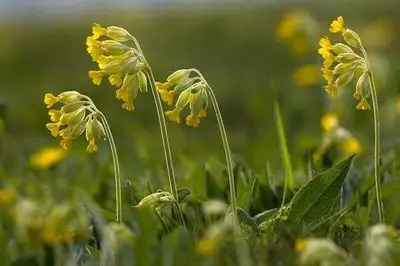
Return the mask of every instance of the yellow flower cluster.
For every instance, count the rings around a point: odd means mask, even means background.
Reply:
[[[332,22],[329,30],[333,33],[341,33],[343,36],[347,44],[340,43],[332,44],[328,37],[324,37],[320,39],[318,52],[322,57],[324,61],[322,70],[323,76],[328,83],[324,87],[327,92],[333,96],[337,95],[339,89],[349,84],[353,78],[357,78],[356,90],[353,96],[355,99],[360,101],[356,108],[362,110],[366,110],[370,109],[367,99],[369,97],[371,88],[370,79],[370,72],[369,65],[364,57],[361,56],[354,52],[350,46],[360,49],[362,46],[359,36],[353,31],[344,27],[344,20],[341,16]]]
[[[338,153],[340,159],[344,158],[352,154],[361,152],[361,146],[358,140],[346,129],[340,125],[338,116],[334,113],[326,113],[321,119],[321,126],[323,131],[322,142],[320,146],[313,154],[313,158],[316,162],[322,160],[322,156],[332,150],[336,150]]]
[[[94,105],[90,98],[75,91],[66,91],[56,96],[50,93],[45,94],[44,102],[49,109],[56,103],[61,103],[64,105],[59,109],[50,109],[48,113],[50,117],[51,122],[46,124],[46,126],[54,137],[60,136],[62,139],[60,143],[64,149],[68,149],[71,145],[73,140],[79,137],[85,130],[86,134],[86,138],[89,143],[86,150],[89,152],[94,152],[98,150],[96,142],[105,137],[105,132],[102,123],[98,120],[99,112]]]
[[[65,155],[66,155],[64,150],[60,148],[46,147],[44,147],[39,150],[30,157],[30,163],[34,168],[43,169],[48,169],[56,165],[62,160],[64,159]]]
[[[193,127],[198,127],[201,118],[206,117],[206,110],[208,103],[207,85],[198,77],[191,78],[189,77],[192,71],[189,69],[182,69],[176,71],[170,75],[165,83],[156,82],[156,87],[161,97],[161,99],[169,105],[173,105],[175,95],[179,95],[176,101],[174,109],[169,111],[165,112],[166,116],[173,121],[180,123],[180,113],[185,106],[189,105],[190,113],[186,118],[186,124]]]
[[[89,75],[95,85],[100,85],[104,76],[108,76],[109,83],[118,88],[116,92],[116,98],[123,102],[122,107],[127,110],[133,110],[134,106],[133,102],[139,91],[143,92],[147,92],[147,77],[145,73],[146,64],[144,58],[137,49],[126,45],[126,42],[135,39],[123,28],[112,26],[105,28],[95,23],[92,29],[92,36],[88,36],[86,43],[88,52],[91,56],[93,60],[97,62],[99,70],[93,70],[89,71]],[[107,37],[111,39],[101,41],[98,39],[103,36]]]

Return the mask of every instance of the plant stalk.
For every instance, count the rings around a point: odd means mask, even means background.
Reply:
[[[180,207],[178,193],[177,184],[174,172],[174,168],[173,163],[171,151],[169,143],[168,133],[165,120],[164,114],[160,97],[156,89],[154,76],[151,70],[149,65],[147,65],[150,86],[156,107],[160,128],[165,160],[166,164],[170,188],[172,194],[177,204],[175,204],[179,217],[180,221],[182,225],[186,231],[186,226],[182,211]]]
[[[379,108],[378,101],[377,92],[374,80],[373,72],[369,61],[367,53],[364,47],[361,47],[361,50],[367,63],[369,71],[369,78],[371,86],[370,89],[372,101],[374,122],[374,170],[375,190],[378,212],[378,219],[381,224],[385,222],[384,214],[383,201],[382,200],[379,169],[380,167],[380,125]]]
[[[115,184],[116,206],[116,222],[120,224],[122,223],[123,216],[122,207],[122,193],[121,178],[119,164],[117,151],[115,143],[108,123],[106,118],[105,117],[102,113],[98,111],[99,114],[102,120],[105,127],[105,132],[110,146],[113,162],[114,173],[115,179]]]
[[[196,69],[191,69],[198,75],[199,75],[202,80],[206,85],[207,89],[207,93],[209,94],[215,113],[221,135],[226,161],[227,166],[228,176],[230,191],[230,198],[232,210],[233,220],[233,226],[235,233],[237,230],[237,222],[238,224],[237,215],[237,207],[235,187],[235,183],[233,171],[233,166],[231,154],[228,140],[226,132],[221,113],[219,107],[217,99],[210,85],[206,81],[201,73]]]

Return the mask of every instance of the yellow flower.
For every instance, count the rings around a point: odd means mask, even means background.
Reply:
[[[94,23],[92,28],[93,38],[96,39],[97,39],[102,36],[107,34],[107,30],[100,25],[101,24],[95,23]]]
[[[174,109],[170,111],[166,111],[165,114],[169,119],[178,123],[180,123],[180,115],[179,117],[181,110],[181,109],[177,107],[174,108]]]
[[[310,65],[305,65],[300,67],[295,70],[292,77],[295,84],[299,86],[309,86],[313,85],[317,83],[320,77],[320,72],[319,67],[313,64],[308,64]]]
[[[359,103],[356,107],[356,109],[361,110],[370,110],[371,108],[366,98],[364,97],[362,97],[361,101]]]
[[[207,117],[207,114],[205,110],[203,109],[202,108],[198,115],[200,117],[198,118],[203,118]]]
[[[186,124],[189,126],[198,127],[198,126],[200,122],[200,120],[199,115],[197,115],[192,113],[188,115],[186,119]]]
[[[115,73],[117,74],[113,74],[108,77],[108,79],[111,85],[113,85],[117,87],[120,87],[122,84],[122,78],[120,73]]]
[[[65,149],[69,149],[71,147],[72,143],[72,139],[69,137],[67,138],[63,138],[60,143],[61,146]]]
[[[89,76],[92,80],[92,82],[96,85],[100,85],[103,77],[104,76],[104,72],[102,71],[96,71],[93,70],[89,71]]]
[[[326,80],[328,84],[331,84],[333,80],[333,77],[334,75],[332,70],[326,68],[322,68],[323,76]]]
[[[329,132],[335,129],[339,124],[339,120],[337,115],[333,113],[326,113],[321,119],[321,127],[322,127],[324,131]]]
[[[59,121],[62,114],[63,113],[59,110],[51,109],[48,113],[50,117],[50,120],[53,122],[57,122]]]
[[[330,53],[330,51],[332,47],[332,45],[328,37],[325,36],[320,39],[319,44],[322,47],[318,49],[318,53],[322,55],[322,56],[326,54],[326,53]]]
[[[172,87],[170,83],[168,82],[160,83],[162,82],[156,82],[155,85],[156,85],[156,89],[159,91],[167,91],[171,89]]]
[[[49,108],[59,101],[60,99],[59,97],[55,96],[51,93],[47,93],[45,94],[44,103],[45,103],[47,108]]]
[[[94,61],[97,61],[100,56],[104,54],[104,50],[102,49],[102,45],[100,41],[98,41],[91,36],[90,35],[87,39],[86,44],[88,47],[87,46],[87,51],[91,56]]]
[[[134,107],[133,102],[130,98],[130,100],[126,101],[122,104],[122,108],[126,110],[131,111],[135,109],[135,105]]]
[[[333,63],[335,59],[336,58],[332,55],[334,54],[329,53],[325,53],[327,54],[323,55],[324,60],[325,59],[323,63],[324,68],[329,68]]]
[[[172,105],[174,100],[174,95],[175,97],[176,93],[175,91],[159,90],[159,92],[161,99],[169,105]]]
[[[337,96],[338,88],[336,84],[330,84],[325,86],[324,87],[325,91],[331,95],[332,97],[336,97]]]
[[[41,149],[31,156],[30,161],[30,163],[33,167],[43,169],[47,169],[57,164],[63,159],[65,158],[65,153],[62,149],[58,148],[56,148],[47,147]]]
[[[295,243],[295,249],[297,252],[301,252],[305,250],[307,247],[307,240],[305,239],[297,239]]]
[[[59,133],[60,123],[47,123],[46,126],[47,129],[51,132],[52,136],[57,137]]]
[[[125,102],[128,101],[129,97],[129,87],[127,86],[122,86],[120,89],[116,90],[116,98],[120,100],[125,101]]]
[[[335,33],[336,33],[340,32],[344,30],[344,20],[342,16],[339,16],[338,18],[331,23],[330,28],[330,32]]]
[[[0,189],[0,206],[8,206],[12,204],[16,201],[17,195],[16,191],[14,189],[8,188],[3,188],[5,189]]]
[[[91,153],[96,152],[98,151],[98,147],[94,140],[90,140],[88,145],[86,149],[87,152]]]
[[[360,153],[361,151],[361,147],[359,143],[356,138],[351,137],[344,141],[341,146],[342,151],[344,154],[344,156],[350,155],[356,153]]]
[[[296,18],[295,14],[289,13],[291,14],[287,14],[279,23],[276,33],[278,37],[285,40],[285,39],[289,39],[295,35],[297,30],[298,30],[298,22]]]
[[[197,253],[210,258],[214,256],[218,250],[218,244],[215,238],[205,238],[200,240],[199,240],[196,246],[196,251]]]

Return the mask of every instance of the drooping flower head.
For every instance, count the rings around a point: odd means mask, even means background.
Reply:
[[[364,57],[357,54],[350,46],[356,48],[362,47],[360,38],[355,32],[345,27],[343,17],[340,16],[331,23],[329,31],[333,33],[340,33],[347,44],[341,43],[332,44],[328,37],[325,36],[320,39],[318,52],[321,56],[323,60],[323,68],[321,68],[324,77],[328,84],[323,87],[331,96],[337,96],[339,89],[344,87],[350,83],[355,77],[357,81],[355,93],[353,95],[356,100],[360,100],[357,109],[364,110],[370,109],[367,98],[370,96],[370,74],[369,65]]]
[[[133,102],[139,92],[147,92],[147,87],[146,62],[143,55],[139,51],[134,38],[128,31],[120,27],[112,26],[105,28],[95,22],[92,29],[92,36],[88,37],[86,43],[88,52],[91,56],[93,61],[97,62],[99,70],[89,70],[89,76],[94,84],[100,85],[104,77],[108,77],[108,80],[111,85],[117,87],[116,98],[123,102],[122,107],[127,110],[132,110],[135,108]],[[129,46],[129,41],[133,41],[133,46]],[[99,40],[103,37],[110,39]]]
[[[54,137],[62,137],[60,144],[64,149],[68,149],[72,144],[72,140],[76,139],[86,131],[86,137],[89,142],[87,149],[88,152],[94,152],[98,150],[96,142],[102,138],[105,138],[105,134],[103,126],[98,120],[100,113],[94,105],[90,98],[75,91],[66,91],[56,96],[50,93],[46,93],[44,101],[48,109],[49,108],[58,103],[64,105],[59,109],[50,109],[48,113],[50,117],[51,122],[46,124],[46,126]],[[37,159],[33,160],[42,164],[46,163],[42,160]]]
[[[175,105],[175,107],[171,110],[164,113],[170,120],[180,123],[180,114],[185,106],[189,105],[190,112],[185,121],[187,125],[194,127],[198,127],[201,118],[206,117],[206,110],[208,103],[207,84],[200,77],[189,77],[192,72],[190,69],[181,69],[174,72],[168,77],[166,82],[163,83],[157,82],[156,87],[161,97],[161,99],[169,105],[173,105],[174,97],[178,95]]]

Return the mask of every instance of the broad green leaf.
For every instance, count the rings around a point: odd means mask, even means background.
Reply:
[[[355,155],[351,155],[331,168],[319,174],[300,188],[300,189],[294,196],[289,204],[288,221],[295,222],[306,221],[314,221],[328,214],[335,203],[351,165],[353,159]]]

